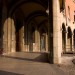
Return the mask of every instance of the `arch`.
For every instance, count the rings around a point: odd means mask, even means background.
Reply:
[[[66,30],[64,22],[62,25],[62,52],[65,53],[66,51]]]
[[[22,51],[23,50],[23,45],[22,44],[24,43],[22,42],[24,38],[23,37],[24,37],[24,34],[23,33],[25,33],[23,32],[25,30],[23,28],[24,27],[24,24],[23,23],[24,23],[24,15],[23,12],[21,11],[21,9],[18,9],[16,12],[14,12],[14,14],[12,15],[12,18],[14,20],[14,23],[12,24],[12,27],[13,28],[11,33],[12,33],[12,39],[14,40],[12,42],[15,41],[16,43],[14,43],[15,44],[15,52],[17,52],[17,51]],[[12,50],[11,52],[14,50],[12,49],[14,47],[12,43],[11,51]],[[14,35],[13,34],[14,34]],[[13,37],[14,36],[14,37]]]
[[[34,26],[31,26],[30,33],[30,38],[29,51],[32,52],[33,52],[35,48],[34,47],[34,46],[36,42],[35,39],[36,41],[35,37],[35,33],[36,29]]]
[[[73,38],[74,50],[75,52],[75,30],[74,28],[73,34]]]
[[[49,28],[45,27],[47,26],[42,23],[42,24],[38,29],[40,33],[42,29],[45,33],[49,30],[46,30]]]
[[[48,20],[46,19],[42,21],[38,26],[38,28],[41,28],[41,25],[44,25],[45,30],[47,33],[48,31],[48,26],[45,25],[44,24],[47,22],[48,24]]]
[[[47,39],[48,35],[48,31],[47,33],[48,29],[47,31],[48,28],[44,25],[46,24],[41,23],[43,24],[39,26],[41,27],[38,28],[40,35],[40,51],[43,52],[48,51],[47,49],[48,37]],[[46,30],[46,28],[47,28],[47,29]]]
[[[68,38],[71,38],[72,36],[72,31],[70,27],[68,27]]]
[[[67,38],[67,51],[70,52],[72,51],[72,32],[70,27],[68,27],[68,28],[67,32],[68,30]]]
[[[34,52],[40,50],[39,42],[41,41],[38,42],[37,39],[40,40],[39,36],[40,38],[40,35],[42,35],[48,31],[46,25],[44,28],[42,24],[40,28],[41,28],[41,30],[39,34],[38,26],[37,25],[46,23],[44,21],[47,19],[48,15],[45,10],[46,10],[46,7],[42,5],[44,3],[37,1],[39,0],[34,1],[30,0],[32,1],[24,0],[19,0],[21,1],[23,2],[19,2],[15,4],[11,7],[10,8],[12,9],[9,10],[8,17],[12,17],[12,19],[14,15],[16,17],[14,18],[19,20],[16,20],[15,21],[15,25],[17,21],[17,26],[15,26],[17,29],[18,25],[19,23],[20,25],[21,20],[22,20],[20,16],[22,13],[22,15],[24,22],[24,37],[23,35],[24,41],[24,45],[25,51],[28,51],[28,53],[31,49],[32,53],[34,50]],[[29,5],[32,6],[30,5],[34,4],[36,6],[34,9],[34,7],[26,11],[27,10],[24,11],[25,6],[27,8],[29,8],[28,4]],[[19,14],[19,10],[18,12],[19,9],[21,13],[20,15],[17,16],[17,12]],[[34,23],[34,25],[32,24],[30,23]],[[18,27],[21,28],[21,26]],[[18,33],[18,28],[17,31]],[[36,9],[37,8],[39,9]],[[46,35],[45,36],[46,38]]]
[[[36,11],[32,13],[29,15],[28,16],[25,20],[25,23],[27,26],[29,22],[30,24],[30,21],[34,18],[38,16],[41,16],[48,17],[48,14],[44,11],[39,10],[37,11]]]

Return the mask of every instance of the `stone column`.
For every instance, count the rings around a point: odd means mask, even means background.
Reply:
[[[15,32],[16,32],[15,28],[15,24],[14,23],[15,19],[13,17],[12,21],[12,25],[11,30],[12,30],[11,35],[12,35],[11,40],[11,52],[15,52],[16,50],[16,36]]]
[[[48,52],[48,34],[46,32],[46,52]]]
[[[72,52],[74,52],[74,34],[72,32]]]
[[[56,64],[60,64],[61,62],[61,51],[62,49],[60,45],[61,41],[61,37],[60,34],[61,36],[60,27],[60,16],[59,18],[60,13],[59,0],[53,0],[53,62]]]
[[[38,52],[38,42],[39,38],[38,40],[38,34],[37,36],[38,32],[36,28],[35,33],[35,43],[33,43],[33,50],[34,52]]]
[[[24,39],[25,35],[24,37],[24,32],[25,28],[24,30],[24,24],[25,24],[23,20],[23,30],[22,28],[23,32],[23,36],[22,34],[23,38],[22,36],[23,40],[23,51],[25,51],[24,41],[26,41]]]
[[[66,49],[65,53],[68,52],[68,32],[66,30]]]
[[[23,51],[24,51],[23,46],[24,48],[23,44],[24,38],[24,26],[22,26],[19,31],[19,42],[20,50]]]
[[[37,36],[38,42],[37,40],[38,48],[38,52],[40,52],[40,34],[38,30],[37,31]]]
[[[11,30],[12,25],[11,27],[12,23],[12,20],[10,16],[8,19],[8,53],[12,52],[11,51],[11,36],[12,36],[11,32],[12,28]]]

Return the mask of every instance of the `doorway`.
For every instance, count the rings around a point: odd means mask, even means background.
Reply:
[[[44,33],[41,35],[40,42],[41,53],[42,52],[46,51],[46,37]]]
[[[19,52],[20,51],[19,40],[20,42],[19,37],[19,32],[20,31],[16,32],[16,52]]]
[[[18,19],[16,19],[16,27],[15,25],[16,29],[16,34],[15,32],[16,36],[16,52],[18,52],[22,51],[22,46],[21,46],[23,38],[22,35],[23,34],[22,29],[23,25],[21,21]]]
[[[32,52],[35,50],[35,28],[33,27],[31,27],[30,36],[30,47],[29,51]]]

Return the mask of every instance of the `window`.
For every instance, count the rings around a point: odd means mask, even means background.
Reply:
[[[72,1],[75,3],[75,0]]]
[[[60,0],[60,10],[63,11],[65,7],[65,1],[64,0]]]
[[[75,21],[75,10],[74,12],[74,23]]]
[[[70,7],[68,5],[68,17],[70,20]]]

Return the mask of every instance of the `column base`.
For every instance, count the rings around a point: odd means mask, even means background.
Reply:
[[[58,58],[48,57],[50,64],[61,64],[61,58]]]
[[[61,57],[56,58],[58,57],[54,57],[53,62],[55,64],[61,64]]]

